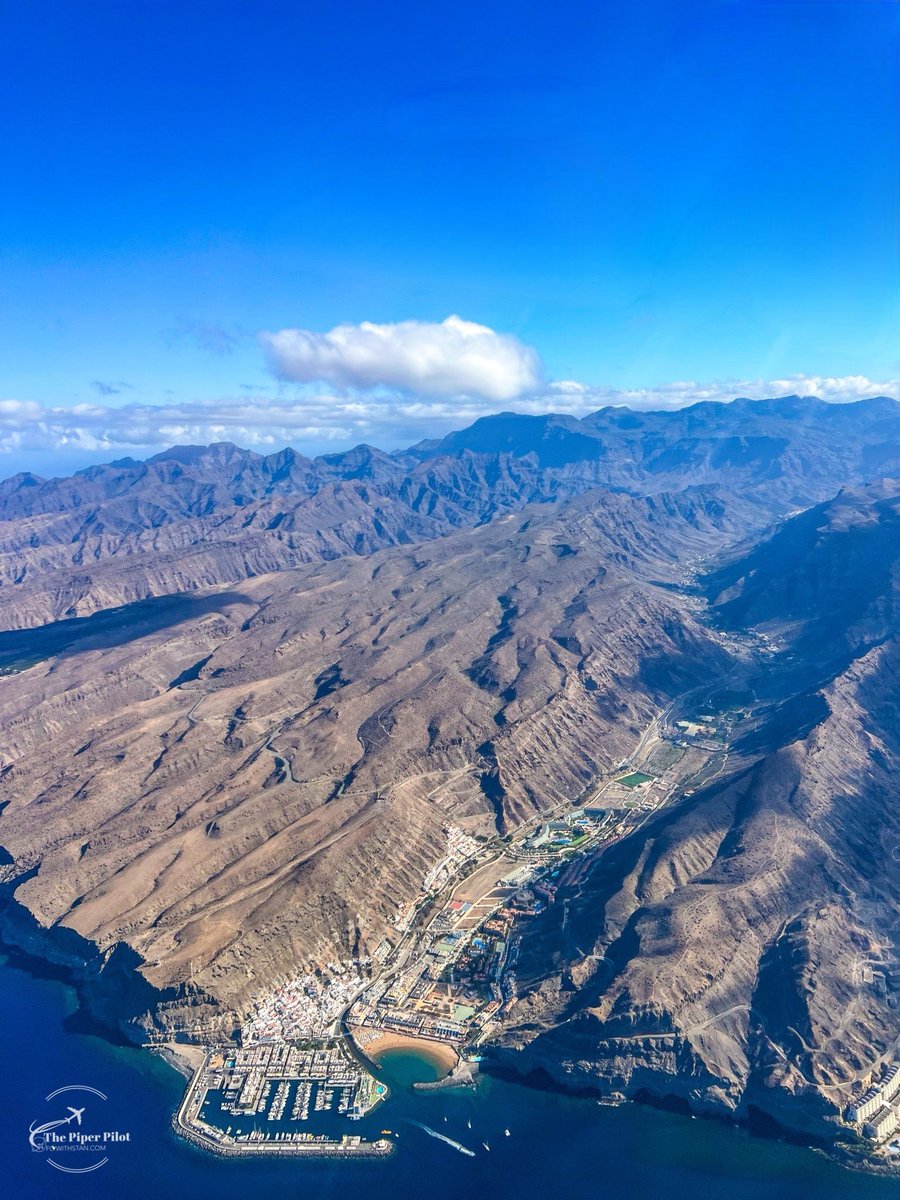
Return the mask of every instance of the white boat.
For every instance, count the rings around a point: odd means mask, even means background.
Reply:
[[[504,1135],[508,1137],[510,1136],[510,1131],[508,1128],[504,1129]]]
[[[486,1151],[490,1151],[490,1147],[488,1143],[484,1142],[482,1144],[484,1148]]]

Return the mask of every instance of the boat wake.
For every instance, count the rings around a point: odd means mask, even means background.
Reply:
[[[449,1137],[439,1132],[416,1120],[408,1119],[408,1123],[413,1125],[423,1130],[426,1134],[447,1144],[462,1154],[472,1157],[475,1157],[475,1152]]]

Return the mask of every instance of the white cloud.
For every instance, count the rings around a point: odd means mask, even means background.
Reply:
[[[514,337],[452,315],[439,324],[412,320],[391,324],[341,324],[325,334],[295,328],[260,335],[274,374],[284,381],[303,382],[320,381],[334,386],[364,389],[388,388],[430,397],[472,396],[503,403],[537,388],[541,377],[541,363],[537,352]]]
[[[433,399],[386,393],[333,395],[304,393],[291,399],[258,396],[160,404],[45,406],[29,400],[0,400],[0,453],[5,455],[0,475],[9,474],[27,465],[40,472],[40,452],[54,451],[100,462],[131,453],[141,456],[178,443],[206,443],[225,440],[266,453],[290,444],[306,454],[345,448],[363,441],[389,449],[407,446],[423,438],[440,436],[499,409],[497,404],[481,398]],[[876,395],[900,396],[900,380],[873,381],[861,376],[821,377],[795,375],[781,380],[720,381],[706,384],[681,380],[644,389],[592,387],[568,381],[549,385],[502,407],[525,413],[560,412],[579,417],[606,405],[624,405],[639,409],[674,409],[702,400],[727,401],[739,396],[759,399],[786,394],[816,395],[833,402],[848,402]]]
[[[579,416],[607,405],[622,405],[641,410],[672,410],[702,401],[726,402],[735,398],[764,399],[789,395],[816,396],[831,403],[852,402],[868,397],[883,395],[900,398],[900,380],[873,381],[863,376],[828,377],[796,374],[781,379],[769,380],[743,380],[731,379],[703,382],[686,380],[669,382],[645,388],[619,389],[607,386],[588,387],[569,381],[549,384],[546,395],[541,398],[544,407],[533,411],[544,411],[550,407]]]
[[[765,386],[782,390],[784,394],[795,394],[803,396],[816,396],[830,402],[844,402],[882,395],[887,395],[897,398],[900,393],[900,381],[874,382],[863,376],[828,377],[820,376],[792,375],[782,380],[773,381]]]

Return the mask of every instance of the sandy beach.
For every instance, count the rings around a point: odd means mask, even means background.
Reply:
[[[194,1073],[203,1063],[206,1052],[203,1047],[173,1042],[157,1044],[151,1048],[167,1059],[173,1067],[188,1078],[192,1077]]]
[[[391,1051],[409,1051],[432,1061],[448,1074],[454,1069],[459,1060],[458,1052],[448,1044],[426,1039],[390,1033],[383,1033],[373,1038],[362,1047],[366,1055],[380,1064],[382,1055]]]

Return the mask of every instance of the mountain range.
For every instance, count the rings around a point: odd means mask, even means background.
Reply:
[[[505,414],[479,420],[467,430],[390,455],[367,446],[311,460],[289,449],[265,456],[224,443],[206,447],[176,447],[143,462],[126,459],[81,471],[71,478],[45,480],[31,474],[19,474],[0,482],[0,629],[34,626],[149,597],[230,582],[307,563],[413,543],[479,524],[532,503],[556,502],[598,487],[642,496],[702,485],[718,489],[725,524],[731,532],[755,530],[790,511],[829,498],[842,486],[900,473],[900,403],[885,397],[834,406],[812,398],[789,397],[775,401],[705,402],[672,412],[642,413],[608,407],[586,418]]]
[[[448,821],[482,838],[504,837],[561,806],[578,806],[633,749],[648,724],[689,694],[742,712],[722,767],[607,850],[521,933],[518,997],[486,1058],[494,1069],[560,1086],[675,1100],[700,1111],[767,1117],[815,1136],[830,1136],[847,1097],[898,1044],[898,708],[900,403],[883,397],[844,406],[791,397],[652,413],[607,408],[588,417],[500,415],[394,455],[367,448],[310,460],[288,449],[265,457],[227,444],[173,448],[145,462],[122,460],[59,481],[18,474],[0,484],[0,839],[7,900],[0,922],[4,941],[77,970],[95,997],[105,976],[140,981],[138,1000],[103,1010],[121,1028],[183,1029],[199,1018],[231,1030],[257,994],[300,964],[374,952],[439,858]]]

